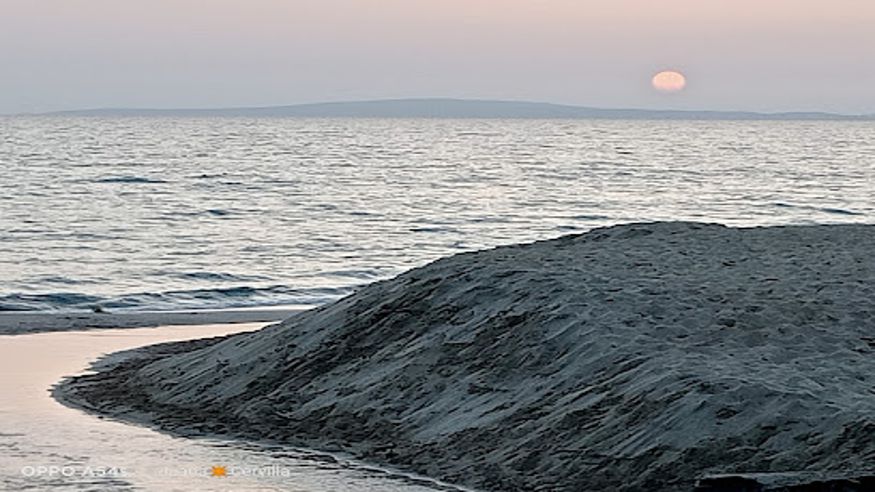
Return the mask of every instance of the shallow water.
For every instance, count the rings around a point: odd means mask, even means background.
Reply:
[[[36,334],[11,337],[0,335],[0,490],[85,490],[108,491],[149,490],[274,490],[310,492],[357,491],[419,492],[457,489],[317,453],[272,446],[209,440],[176,438],[141,427],[103,419],[63,406],[50,397],[49,388],[64,376],[79,373],[101,354],[158,342],[219,335],[237,331],[256,329],[260,325],[224,325],[220,326],[173,327]],[[229,477],[211,476],[213,466],[225,466]]]
[[[247,119],[0,117],[0,309],[83,308],[98,302],[112,309],[216,308],[259,305],[319,304],[349,292],[351,288],[452,253],[508,243],[550,238],[618,222],[684,219],[750,225],[822,222],[872,222],[875,204],[875,122],[782,122],[487,120]]]

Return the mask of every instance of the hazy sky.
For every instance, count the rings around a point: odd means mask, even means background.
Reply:
[[[0,0],[0,113],[100,107],[209,107],[275,105],[317,101],[436,96],[528,100],[606,107],[776,110],[822,110],[853,113],[875,113],[875,0],[137,0]],[[666,67],[680,70],[688,76],[689,86],[682,94],[659,94],[650,87],[650,76]]]

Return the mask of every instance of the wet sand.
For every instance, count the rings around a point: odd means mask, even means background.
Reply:
[[[268,490],[306,492],[350,491],[423,492],[452,489],[424,479],[401,475],[334,455],[266,443],[231,442],[214,438],[189,439],[174,437],[142,427],[102,418],[61,404],[51,396],[50,389],[63,377],[81,373],[99,356],[112,353],[115,360],[125,355],[117,352],[149,344],[221,336],[260,329],[264,323],[246,324],[75,331],[0,337],[0,490],[89,490],[112,491]],[[213,466],[226,467],[229,477],[210,476]]]

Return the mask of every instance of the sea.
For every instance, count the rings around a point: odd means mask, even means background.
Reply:
[[[875,221],[875,122],[798,121],[689,121],[220,118],[21,116],[0,118],[0,311],[81,311],[93,309],[136,311],[313,306],[347,295],[361,286],[448,255],[507,244],[553,238],[620,223],[672,220],[715,222],[733,226],[867,222]]]

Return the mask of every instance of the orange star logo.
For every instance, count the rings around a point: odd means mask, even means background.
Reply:
[[[212,466],[211,471],[211,475],[215,477],[226,477],[227,475],[227,470],[225,466]]]

